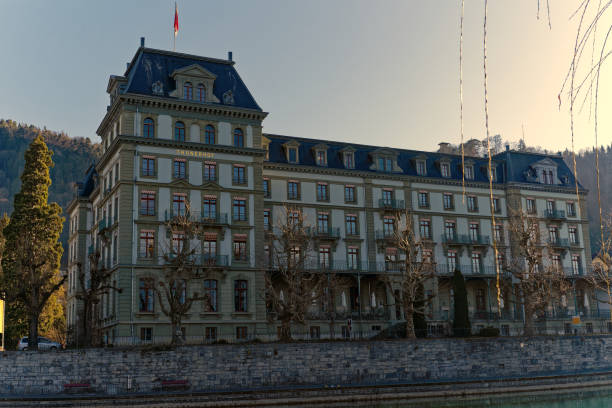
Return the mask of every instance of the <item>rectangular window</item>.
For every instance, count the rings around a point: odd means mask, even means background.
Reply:
[[[346,184],[344,193],[345,197],[345,202],[349,202],[351,203],[356,201],[355,198],[355,186],[349,185],[347,185]]]
[[[141,328],[140,329],[140,340],[143,341],[152,341],[152,328],[150,327],[143,327]]]
[[[393,217],[391,217],[385,216],[383,220],[383,233],[384,237],[392,237],[394,233],[394,223],[395,221]]]
[[[536,211],[536,206],[535,199],[529,198],[527,198],[526,201],[526,207],[527,213],[532,214],[534,214]]]
[[[419,229],[421,239],[431,239],[431,221],[429,220],[420,220]]]
[[[346,168],[348,169],[352,169],[355,167],[354,164],[354,153],[350,152],[346,152],[343,156],[345,169]]]
[[[316,153],[316,159],[317,165],[321,166],[325,166],[327,165],[326,158],[326,152],[322,150],[318,150]]]
[[[382,196],[383,204],[386,206],[391,206],[393,202],[393,191],[389,189],[384,189],[382,192]]]
[[[233,202],[233,220],[238,221],[245,221],[247,220],[246,211],[246,200],[244,199],[234,199]]]
[[[490,172],[491,177],[490,178],[493,182],[497,182],[497,172],[495,167],[492,167],[491,170],[491,174]]]
[[[325,213],[318,213],[317,218],[317,229],[319,234],[328,234],[329,230],[329,214]]]
[[[478,204],[477,197],[475,196],[467,196],[467,210],[471,212],[477,212],[478,210]]]
[[[139,312],[154,312],[154,283],[152,279],[148,278],[143,278],[145,279],[140,279],[139,284],[140,291],[139,295]]]
[[[556,254],[555,254],[551,256],[551,262],[553,267],[556,268],[561,268],[562,264],[560,255]]]
[[[236,339],[243,340],[249,339],[248,338],[248,328],[245,326],[238,326],[240,327],[236,327]]]
[[[469,165],[464,167],[464,173],[465,179],[472,180],[474,179],[474,173],[473,166]]]
[[[152,157],[143,156],[141,160],[141,175],[144,176],[150,177],[155,176],[155,159]]]
[[[215,327],[206,327],[205,330],[205,337],[207,341],[216,341],[217,339],[217,328]]]
[[[233,259],[236,261],[241,261],[243,262],[247,261],[247,246],[246,237],[238,236],[234,236],[233,247]]]
[[[322,246],[320,247],[319,248],[319,267],[325,269],[330,267],[330,247],[326,246]]]
[[[187,287],[186,280],[182,279],[178,279],[173,281],[171,288],[171,298],[174,300],[178,300],[178,304],[184,305],[186,301],[186,295]]]
[[[182,193],[177,193],[173,194],[173,199],[172,216],[185,216],[186,214],[186,194]]]
[[[297,149],[295,148],[289,148],[288,151],[289,163],[297,163]]]
[[[216,181],[217,179],[217,172],[216,163],[212,162],[205,162],[204,165],[204,180],[207,181]]]
[[[578,244],[578,237],[577,228],[572,226],[568,228],[569,234],[569,239],[571,244]]]
[[[182,232],[173,232],[172,235],[172,250],[174,254],[177,254],[182,253],[185,247],[185,243],[186,239],[185,234]]]
[[[555,210],[555,204],[554,200],[547,200],[547,210],[549,214],[552,214]]]
[[[417,175],[421,175],[422,176],[426,175],[426,165],[425,161],[421,160],[420,160],[416,162],[416,167]]]
[[[454,221],[445,221],[445,236],[447,240],[454,240],[456,237],[456,225]]]
[[[494,233],[494,238],[496,242],[501,243],[503,242],[503,226],[500,224],[496,223]]]
[[[392,159],[388,158],[385,158],[385,171],[388,172],[392,172]]]
[[[574,275],[581,275],[581,263],[580,256],[578,255],[572,255],[572,270]]]
[[[356,235],[358,234],[357,225],[357,216],[355,215],[349,214],[345,216],[346,226],[346,235]]]
[[[479,274],[481,271],[481,254],[477,252],[472,252],[471,257],[471,263],[472,273],[475,274]]]
[[[264,177],[262,185],[263,186],[264,198],[270,198],[271,196],[270,183],[270,179]]]
[[[329,187],[327,183],[317,183],[317,200],[320,201],[328,201],[329,199]]]
[[[473,242],[478,242],[479,238],[479,224],[477,223],[470,223],[469,226],[469,232],[470,240]]]
[[[349,247],[347,250],[347,269],[358,269],[359,267],[359,251],[357,247]]]
[[[147,191],[146,192],[142,191],[140,199],[140,215],[146,215],[151,216],[155,215],[155,192]]]
[[[456,251],[448,251],[447,254],[447,263],[448,271],[449,273],[453,273],[457,267],[457,255]]]
[[[454,207],[454,203],[453,194],[451,193],[444,193],[443,196],[443,205],[445,210],[452,210]]]
[[[299,182],[290,180],[289,182],[288,180],[288,199],[295,200],[299,200],[300,195]]]
[[[289,211],[287,215],[287,220],[289,225],[296,225],[300,223],[300,212],[298,211]]]
[[[181,159],[175,159],[174,162],[174,169],[173,174],[174,178],[181,179],[185,179],[186,177],[186,161],[185,161]]]
[[[244,166],[238,165],[234,165],[233,168],[233,184],[238,184],[240,185],[247,184],[246,174],[246,170]]]
[[[217,214],[217,201],[216,197],[205,197],[203,200],[203,207],[202,216],[203,220],[207,220],[212,221],[216,220]]]
[[[205,312],[217,312],[217,280],[211,279],[204,280]]]
[[[559,236],[558,227],[554,226],[550,226],[549,229],[549,242],[552,244],[556,244],[559,240]]]
[[[155,252],[154,231],[148,230],[141,230],[140,234],[139,249],[139,256],[142,258],[153,258]]]
[[[567,216],[574,217],[576,216],[576,210],[575,203],[573,202],[567,202],[566,204]]]
[[[247,296],[248,284],[247,280],[235,280],[235,312],[247,312],[248,310]]]
[[[495,214],[501,213],[501,208],[500,199],[498,198],[493,198],[493,210]]]
[[[265,209],[263,213],[264,223],[264,230],[268,231],[271,230],[271,212],[269,209]]]
[[[217,235],[213,233],[205,233],[203,244],[203,262],[207,265],[213,266],[217,264]]]
[[[318,326],[310,326],[310,338],[313,339],[320,339],[320,327]]]
[[[418,203],[420,208],[429,208],[429,193],[427,192],[419,192],[418,195]]]
[[[441,175],[446,178],[450,177],[450,164],[448,163],[441,163]]]

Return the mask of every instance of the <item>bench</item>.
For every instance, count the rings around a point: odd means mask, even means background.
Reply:
[[[64,384],[64,391],[67,393],[75,393],[84,392],[88,393],[93,392],[93,389],[89,383],[71,383],[67,384]]]
[[[161,390],[188,390],[190,385],[188,380],[162,380],[160,386]]]

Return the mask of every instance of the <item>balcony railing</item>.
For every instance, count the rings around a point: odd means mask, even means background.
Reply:
[[[437,275],[444,276],[449,276],[454,274],[455,269],[459,269],[464,276],[489,276],[493,277],[496,276],[496,267],[493,265],[474,265],[468,264],[452,266],[445,264],[436,264],[436,271]],[[508,272],[500,268],[500,274],[503,275],[509,276]]]
[[[187,217],[191,221],[196,222],[200,222],[206,224],[228,224],[228,215],[225,213],[214,214],[195,212],[197,211],[187,211],[186,209],[178,210],[173,209],[165,211],[165,221],[169,221],[177,217]]]
[[[221,213],[214,215],[203,213],[200,218],[201,222],[205,224],[228,224],[228,217],[227,213]]]
[[[389,239],[393,239],[395,236],[395,232],[391,230],[378,230],[376,231],[375,232],[375,238],[378,240]]]
[[[447,244],[468,245],[490,245],[490,237],[484,235],[472,236],[468,235],[458,234],[451,235],[443,234],[441,237],[442,242]]]
[[[314,237],[323,238],[332,238],[336,239],[340,237],[340,229],[331,227],[326,228],[318,227],[314,227],[311,229],[309,229],[309,231]]]
[[[102,232],[104,230],[108,227],[106,218],[102,218],[98,223],[98,232]]]
[[[551,246],[559,248],[566,248],[570,246],[569,241],[567,238],[560,238],[550,239],[549,237],[548,244]]]
[[[199,257],[199,265],[205,267],[220,267],[228,265],[228,255],[221,255],[201,254]]]
[[[403,200],[389,199],[379,199],[379,206],[380,208],[391,209],[405,209],[405,201]]]
[[[550,219],[565,219],[566,217],[565,211],[561,210],[554,210],[546,209],[544,212],[544,217]]]

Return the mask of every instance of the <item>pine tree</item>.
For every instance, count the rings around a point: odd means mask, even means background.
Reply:
[[[452,283],[454,298],[454,311],[453,330],[453,334],[460,337],[469,336],[471,329],[469,318],[468,309],[467,292],[464,278],[459,269],[456,269],[453,276]]]
[[[29,328],[29,348],[34,350],[38,349],[38,329],[40,316],[50,296],[61,287],[65,279],[59,276],[60,259],[63,251],[59,238],[62,231],[64,219],[61,215],[62,210],[57,203],[48,203],[48,190],[51,183],[49,169],[53,166],[52,153],[48,149],[40,133],[33,141],[25,153],[25,166],[21,178],[21,190],[14,198],[14,209],[9,223],[5,229],[6,247],[2,262],[3,270],[1,284],[7,300],[14,307],[23,307],[26,311]],[[14,323],[10,320],[9,325]]]

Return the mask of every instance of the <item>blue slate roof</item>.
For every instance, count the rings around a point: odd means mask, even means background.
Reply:
[[[283,144],[292,141],[298,142],[299,165],[320,167],[315,162],[314,147],[321,144],[327,145],[327,168],[345,169],[342,159],[341,150],[350,146],[355,150],[355,170],[379,173],[381,171],[369,169],[373,163],[373,153],[380,149],[389,150],[397,154],[397,164],[402,170],[401,174],[413,176],[418,176],[416,170],[416,160],[425,158],[428,178],[443,178],[441,173],[440,166],[441,161],[449,161],[451,166],[451,176],[443,179],[462,180],[461,163],[461,156],[450,154],[355,144],[325,140],[304,138],[270,134],[263,135],[270,140],[269,149],[269,162],[278,163],[288,163]],[[539,184],[532,178],[528,177],[532,165],[543,159],[547,158],[555,162],[560,181],[564,181],[564,176],[568,176],[568,182],[560,186],[574,187],[574,176],[561,156],[545,155],[510,151],[506,151],[492,157],[498,176],[495,184],[514,182]],[[472,162],[474,169],[474,182],[487,182],[488,159],[480,157],[472,157],[466,156],[465,160]]]
[[[126,71],[124,76],[127,80],[127,86],[122,89],[123,93],[130,93],[155,96],[152,91],[152,84],[160,80],[163,86],[164,96],[168,97],[168,94],[176,88],[175,82],[170,76],[175,70],[194,65],[198,65],[216,75],[213,92],[220,102],[214,105],[223,105],[223,95],[226,91],[231,90],[235,101],[231,106],[262,111],[256,102],[234,67],[234,62],[227,60],[216,59],[154,49],[140,47]]]
[[[97,172],[93,163],[87,170],[84,178],[81,182],[77,182],[78,190],[78,197],[89,197],[95,188],[97,180]]]

